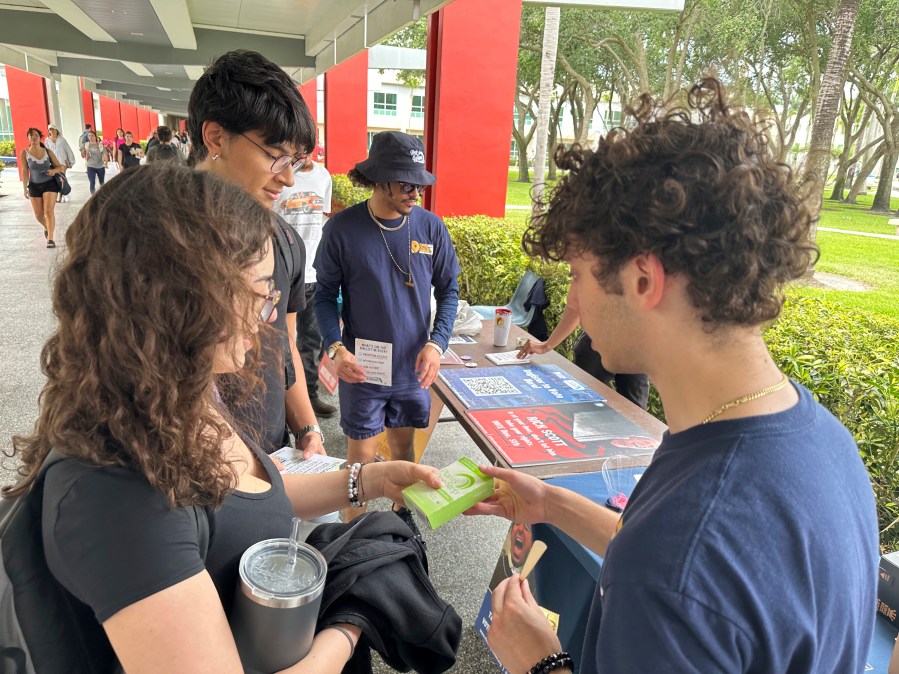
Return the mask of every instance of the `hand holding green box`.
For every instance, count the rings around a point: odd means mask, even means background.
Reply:
[[[473,461],[467,458],[462,458],[441,469],[438,474],[444,486],[436,490],[420,482],[403,489],[404,500],[408,508],[427,521],[433,530],[494,493],[494,480],[484,475]]]

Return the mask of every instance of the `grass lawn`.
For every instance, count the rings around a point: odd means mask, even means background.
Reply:
[[[884,234],[896,235],[896,227],[887,224],[889,219],[896,218],[895,212],[899,207],[899,198],[891,198],[891,207],[894,211],[894,215],[876,215],[868,212],[874,197],[873,193],[866,196],[858,196],[858,205],[850,205],[835,201],[831,201],[826,198],[823,203],[820,225],[838,229]]]
[[[871,287],[871,291],[857,292],[805,287],[798,288],[799,293],[815,296],[822,296],[849,307],[885,315],[899,320],[899,241],[864,237],[823,231],[818,233],[818,244],[821,250],[821,257],[816,267],[819,271],[840,275],[863,282]],[[869,209],[874,196],[870,195],[858,197],[859,205],[851,205],[830,201],[825,198],[819,226],[837,229],[884,234],[896,234],[895,228],[886,222],[894,216],[870,214]],[[513,182],[518,173],[510,173],[507,204],[528,205],[530,184]],[[530,210],[506,210],[506,221],[523,224],[529,218]],[[892,198],[890,208],[899,209],[899,198]]]

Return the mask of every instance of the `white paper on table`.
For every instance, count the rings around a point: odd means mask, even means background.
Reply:
[[[514,351],[501,352],[486,354],[486,358],[497,365],[516,365],[525,364],[530,362],[530,355],[519,359],[516,355],[520,352],[517,350],[513,350]]]
[[[366,383],[387,386],[392,386],[392,344],[388,343],[356,338],[355,343],[355,360],[366,372]]]
[[[340,458],[316,455],[307,460],[302,458],[302,451],[288,446],[273,452],[271,456],[278,459],[283,466],[282,474],[306,474],[321,473],[339,470],[346,461]]]

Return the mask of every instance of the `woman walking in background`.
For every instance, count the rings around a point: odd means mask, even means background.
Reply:
[[[90,131],[88,135],[88,141],[82,148],[82,157],[87,161],[87,174],[89,179],[90,193],[94,195],[95,189],[95,183],[98,179],[101,187],[105,180],[105,172],[108,165],[109,155],[104,145],[99,142],[95,132]]]
[[[119,150],[122,145],[126,144],[125,131],[121,128],[117,128],[115,137],[113,140],[114,145],[111,156],[117,170],[122,170],[122,167],[119,162]]]
[[[76,160],[75,154],[66,140],[55,125],[51,124],[48,127],[48,133],[45,145],[67,169],[73,167]],[[57,202],[61,202],[68,201],[68,197],[59,193],[57,196]]]
[[[30,199],[36,219],[43,226],[48,248],[55,248],[55,215],[56,195],[60,192],[56,179],[57,174],[65,174],[66,168],[56,157],[52,151],[46,148],[42,141],[43,136],[38,128],[29,128],[27,134],[30,144],[21,154],[19,164],[22,168],[22,175],[25,197]]]

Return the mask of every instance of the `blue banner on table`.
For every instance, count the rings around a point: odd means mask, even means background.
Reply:
[[[603,397],[591,389],[560,367],[553,365],[524,365],[520,366],[487,367],[465,370],[448,370],[440,372],[440,377],[467,408],[474,410],[571,403],[604,401]]]
[[[467,410],[466,414],[510,465],[516,467],[588,460],[616,455],[636,456],[645,454],[658,446],[659,442],[638,425],[603,402],[559,404],[499,409]]]

